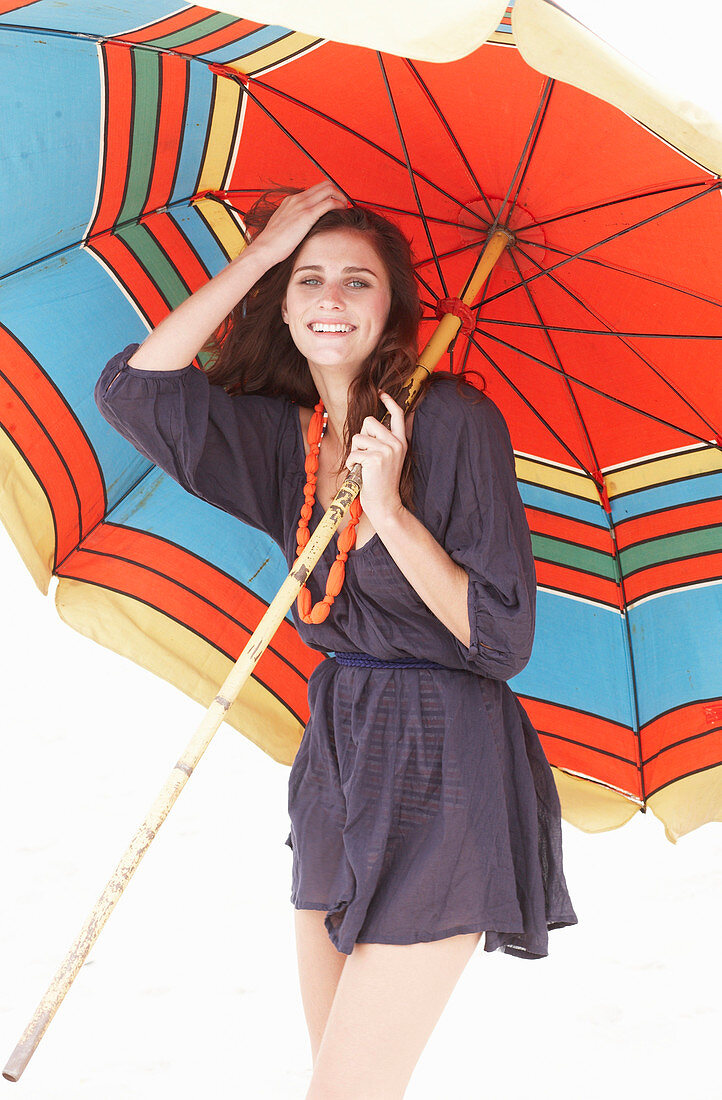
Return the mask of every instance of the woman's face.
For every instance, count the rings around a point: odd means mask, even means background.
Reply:
[[[382,260],[364,233],[350,229],[337,229],[320,233],[307,241],[297,256],[282,306],[282,315],[296,346],[312,368],[344,373],[350,382],[379,341],[384,331],[390,307],[391,293],[389,278]]]

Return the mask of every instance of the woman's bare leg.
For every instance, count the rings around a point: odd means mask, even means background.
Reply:
[[[306,1100],[399,1100],[403,1095],[414,1068],[460,976],[481,938],[481,932],[455,936],[431,942],[406,945],[356,944],[343,969],[329,1015]]]
[[[314,1065],[341,973],[349,956],[337,951],[330,939],[324,923],[326,912],[319,910],[295,909],[296,946],[302,1001],[308,1028]]]

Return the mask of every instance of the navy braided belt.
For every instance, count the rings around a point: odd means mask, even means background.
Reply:
[[[422,659],[404,658],[385,660],[368,654],[357,652],[336,652],[334,656],[337,662],[341,665],[353,667],[402,669],[407,668],[434,669],[443,669],[447,667],[431,661]]]

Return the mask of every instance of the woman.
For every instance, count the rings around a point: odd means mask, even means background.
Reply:
[[[394,226],[370,212],[352,208],[329,182],[285,198],[247,249],[161,323],[140,346],[132,345],[108,363],[95,394],[107,420],[189,490],[272,535],[291,564],[347,473],[357,462],[362,468],[361,512],[324,553],[293,616],[306,643],[337,655],[320,663],[309,681],[310,718],[288,779],[299,978],[315,1067],[308,1097],[401,1097],[421,1052],[483,931],[486,947],[533,959],[547,955],[547,929],[577,923],[563,876],[559,800],[537,733],[505,681],[528,663],[534,632],[535,580],[530,536],[517,486],[507,425],[492,400],[446,374],[435,375],[407,420],[396,399],[414,363],[419,311],[408,243]],[[207,375],[188,365],[230,314],[217,360]],[[376,418],[379,398],[391,416],[387,427]]]

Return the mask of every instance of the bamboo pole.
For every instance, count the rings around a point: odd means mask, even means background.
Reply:
[[[230,672],[113,873],[96,904],[57,971],[3,1071],[3,1078],[12,1082],[18,1081],[113,910],[157,833],[248,678],[346,514],[352,502],[361,490],[361,466],[357,464],[346,478]],[[424,377],[432,371],[458,331],[461,319],[452,314],[445,314],[419,357],[419,363],[405,390],[405,407],[410,406]],[[497,230],[490,238],[463,292],[462,301],[471,304],[499,257],[512,239],[505,230]]]

